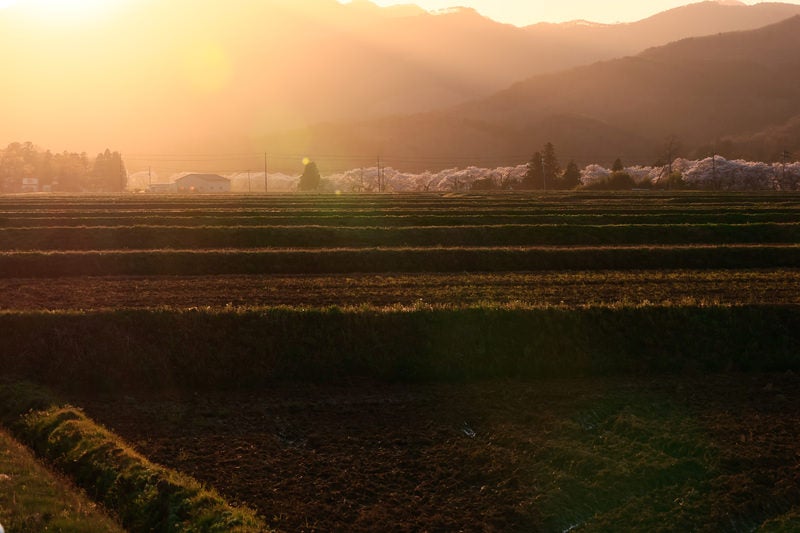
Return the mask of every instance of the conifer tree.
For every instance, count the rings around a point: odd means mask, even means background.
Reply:
[[[562,188],[567,189],[572,189],[580,185],[581,174],[576,163],[571,160],[568,164],[564,173],[561,179],[561,184]]]
[[[542,189],[544,186],[544,175],[542,161],[542,156],[541,152],[536,152],[528,163],[526,173],[521,183],[521,188],[528,190]]]
[[[303,192],[316,191],[319,187],[321,179],[319,170],[315,162],[309,161],[305,166],[303,173],[300,178],[298,186],[298,190]]]
[[[544,150],[542,154],[542,164],[545,182],[546,188],[556,188],[557,184],[557,180],[560,176],[561,171],[553,143],[547,142],[544,147]]]

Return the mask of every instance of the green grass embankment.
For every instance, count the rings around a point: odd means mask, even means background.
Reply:
[[[0,522],[7,532],[43,532],[47,531],[93,533],[124,533],[124,530],[92,502],[71,483],[61,476],[49,471],[37,461],[28,449],[14,440],[5,430],[0,429]]]
[[[347,377],[364,377],[395,381],[477,380],[509,377],[529,379],[537,378],[734,371],[753,372],[800,370],[800,313],[796,306],[764,306],[732,307],[642,307],[567,309],[472,308],[462,309],[337,309],[308,310],[284,308],[232,311],[122,311],[75,313],[10,313],[0,315],[0,329],[8,333],[0,338],[0,365],[7,373],[72,390],[233,389],[262,387],[277,380],[334,380]]]
[[[32,448],[36,454],[65,474],[86,491],[88,495],[117,515],[123,526],[130,531],[248,533],[266,531],[266,527],[248,510],[234,509],[214,492],[206,489],[192,478],[153,464],[130,448],[125,442],[90,419],[81,410],[59,404],[45,391],[29,384],[0,383],[0,420],[18,439]]]

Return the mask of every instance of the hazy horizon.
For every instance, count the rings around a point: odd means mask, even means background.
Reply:
[[[494,96],[524,81],[634,54],[687,37],[755,29],[800,13],[798,2],[771,3],[758,10],[697,6],[644,23],[595,28],[580,26],[518,28],[464,13],[432,16],[402,0],[356,0],[350,7],[335,0],[242,0],[229,4],[203,0],[0,0],[0,47],[13,52],[0,56],[4,82],[0,86],[0,147],[27,140],[46,150],[98,153],[108,148],[124,153],[131,169],[162,165],[166,159],[179,172],[198,160],[186,155],[203,154],[216,158],[211,170],[227,169],[233,154],[255,155],[252,160],[235,164],[237,172],[260,168],[263,152],[296,163],[304,157],[326,156],[344,164],[373,164],[376,156],[403,156],[419,166],[488,159],[500,164],[520,162],[495,157],[526,153],[513,140],[532,136],[513,134],[503,112],[493,116],[476,116],[475,139],[462,145],[453,140],[466,129],[456,123],[415,127],[416,116],[456,112],[456,108]],[[552,117],[536,125],[537,131],[565,145],[581,144],[570,153],[594,153],[595,128],[614,146],[625,144],[627,153],[648,154],[653,141],[649,130],[610,128],[594,107],[580,116]],[[495,19],[512,17],[524,26],[533,12],[548,18],[603,20],[597,7],[582,0],[566,1],[554,6],[498,0],[418,0],[426,9],[464,3]],[[629,2],[605,3],[608,19],[640,19],[681,4],[681,0],[661,0],[644,6]],[[769,124],[723,131],[720,135],[758,134],[764,125],[781,131],[788,116]],[[519,114],[527,97],[513,104],[512,116]],[[384,125],[406,123],[402,135]],[[603,146],[603,153],[618,150]],[[601,72],[599,78],[614,79]]]

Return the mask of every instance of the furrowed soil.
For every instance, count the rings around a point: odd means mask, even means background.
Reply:
[[[533,382],[510,381],[470,384],[391,385],[359,382],[330,386],[286,384],[252,394],[202,394],[154,397],[74,397],[91,416],[117,431],[153,460],[185,472],[217,488],[230,500],[251,505],[280,531],[564,531],[632,530],[651,531],[750,531],[770,520],[784,520],[800,507],[800,377],[788,375],[675,377],[656,379],[603,379]]]
[[[251,506],[279,531],[751,531],[764,525],[800,532],[800,377],[793,374],[705,375],[698,369],[728,349],[746,365],[712,368],[789,368],[798,373],[795,318],[800,302],[799,194],[656,192],[565,193],[207,196],[17,196],[0,198],[0,310],[4,316],[20,315],[20,344],[6,351],[8,361],[28,361],[39,380],[45,374],[39,361],[54,362],[56,387],[77,369],[99,369],[99,385],[111,374],[128,381],[136,369],[151,384],[161,365],[143,366],[143,353],[155,345],[153,361],[187,361],[183,375],[210,368],[211,379],[178,392],[144,393],[145,387],[101,397],[62,383],[67,399],[131,442],[150,459],[193,476],[220,491],[229,500]],[[671,329],[693,333],[673,351],[655,321],[644,327],[619,326],[612,320],[569,332],[579,341],[595,325],[604,334],[595,351],[613,360],[628,339],[653,368],[672,368],[679,374],[540,381],[485,381],[491,374],[474,374],[476,382],[376,382],[355,380],[337,356],[326,360],[334,371],[325,384],[271,381],[248,387],[224,376],[226,358],[255,347],[279,346],[282,355],[295,353],[270,341],[270,332],[245,328],[245,339],[224,333],[204,347],[205,364],[192,347],[218,331],[193,313],[206,308],[231,318],[241,309],[287,306],[286,316],[342,318],[327,306],[436,308],[456,320],[466,307],[564,307],[589,317],[597,311],[624,317],[636,306],[675,307]],[[425,337],[411,333],[392,336],[392,346],[447,346],[442,354],[458,371],[467,363],[457,345],[466,346],[479,327],[446,327]],[[297,343],[284,331],[301,364],[318,350],[328,350],[333,336],[300,326]],[[705,313],[705,306],[756,306],[745,322],[725,329],[726,310]],[[558,329],[544,323],[542,336],[555,339],[554,360],[569,364]],[[538,331],[511,325],[501,341],[517,335],[537,341]],[[137,312],[113,314],[119,308],[140,309],[160,327],[141,328]],[[102,341],[128,355],[100,349],[107,368],[91,364]],[[354,339],[386,339],[366,324]],[[161,327],[185,316],[190,332]],[[704,317],[678,330],[674,316]],[[486,348],[487,362],[503,360],[495,344]],[[759,304],[783,319],[779,325],[764,319]],[[109,309],[123,327],[95,319]],[[250,357],[234,369],[253,374]],[[542,354],[522,351],[524,364]],[[695,364],[671,366],[677,355]],[[364,358],[387,356],[369,348]]]

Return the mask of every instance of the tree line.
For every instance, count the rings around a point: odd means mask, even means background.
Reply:
[[[0,192],[4,193],[49,191],[58,192],[123,192],[127,184],[127,172],[121,154],[107,149],[92,159],[85,153],[68,152],[54,153],[49,150],[43,150],[28,142],[23,143],[15,142],[0,150]]]
[[[582,173],[575,161],[571,159],[565,168],[561,168],[554,145],[549,142],[544,145],[542,150],[535,152],[527,164],[526,172],[521,179],[513,179],[509,176],[501,179],[483,178],[475,181],[472,185],[471,190],[571,190],[579,187],[583,190],[625,190],[638,187],[654,187],[649,181],[637,184],[627,172],[621,158],[617,158],[612,165],[610,174],[606,179],[584,184],[581,179]],[[665,166],[667,178],[658,186],[668,188],[679,188],[683,186],[681,173],[673,172],[672,161],[682,153],[682,146],[677,138],[673,135],[666,139],[663,150],[654,166]]]
[[[553,144],[549,142],[544,145],[543,150],[535,152],[527,164],[527,170],[522,179],[513,179],[509,176],[498,180],[487,178],[478,179],[472,184],[471,189],[481,191],[498,190],[569,190],[578,187],[581,182],[581,173],[576,163],[570,160],[566,167],[562,170]]]

